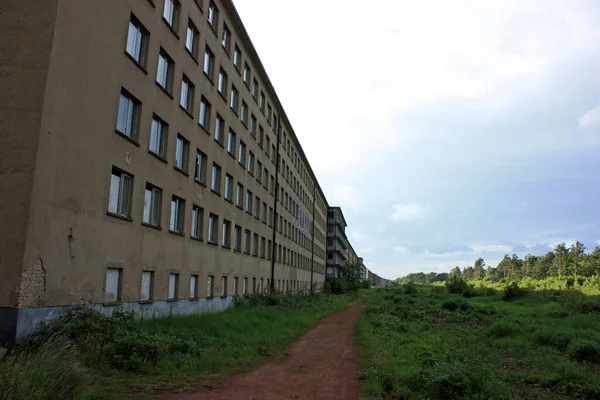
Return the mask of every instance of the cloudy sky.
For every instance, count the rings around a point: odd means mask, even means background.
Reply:
[[[410,0],[321,0],[313,6],[306,3],[276,0],[238,0],[234,1],[331,206],[340,204],[345,214],[352,246],[374,272],[392,279],[415,271],[448,271],[453,265],[466,266],[481,256],[492,266],[506,253],[542,254],[559,242],[581,240],[590,250],[600,243],[600,1],[558,0]]]

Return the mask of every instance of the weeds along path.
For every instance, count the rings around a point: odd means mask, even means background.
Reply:
[[[277,358],[266,361],[251,372],[235,375],[216,388],[202,387],[194,392],[162,393],[161,398],[165,400],[282,400],[286,399],[327,400],[350,400],[359,398],[359,387],[356,380],[356,362],[357,354],[353,344],[353,336],[356,323],[364,307],[362,299],[353,302],[343,310],[324,318],[311,330],[298,339],[285,353]]]

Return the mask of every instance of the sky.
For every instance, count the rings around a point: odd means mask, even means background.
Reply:
[[[481,256],[488,266],[495,266],[504,254],[543,254],[560,242],[582,241],[590,252],[600,243],[600,0],[408,0],[320,0],[317,5],[281,0],[235,0],[235,4],[330,205],[343,207],[350,243],[372,271],[391,280],[413,272],[446,272],[455,266],[465,267]]]

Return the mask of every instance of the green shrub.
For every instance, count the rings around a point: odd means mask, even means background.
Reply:
[[[519,330],[515,324],[503,322],[495,322],[490,328],[489,333],[492,337],[499,338],[507,337],[512,336]]]
[[[567,350],[569,355],[571,359],[582,362],[584,361],[592,363],[600,363],[600,344],[594,341],[581,339],[576,340],[572,341]]]
[[[413,282],[409,282],[405,284],[402,287],[405,294],[415,294],[417,293],[417,289],[415,284]]]
[[[448,292],[452,294],[461,294],[467,290],[469,289],[469,284],[468,286],[467,282],[462,279],[457,277],[454,277],[449,280],[445,282],[445,287]]]
[[[78,360],[78,355],[74,346],[64,339],[56,339],[39,346],[34,354],[17,349],[14,354],[0,362],[0,399],[7,400],[43,400],[68,399],[76,397],[88,381],[87,373]]]
[[[442,308],[451,311],[456,311],[459,307],[459,303],[453,299],[449,299],[449,300],[444,301],[441,305]]]
[[[554,347],[562,351],[564,351],[569,345],[573,339],[573,335],[566,331],[558,330],[549,328],[537,331],[533,335],[533,340],[536,344]]]
[[[520,288],[516,282],[511,283],[505,287],[503,295],[503,299],[504,301],[508,301],[516,299],[520,297],[524,294],[524,290]]]

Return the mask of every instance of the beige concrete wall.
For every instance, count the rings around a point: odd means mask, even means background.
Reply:
[[[226,172],[233,175],[235,183],[240,182],[272,207],[274,198],[214,141],[214,131],[207,133],[198,124],[198,109],[201,94],[212,103],[212,125],[217,111],[226,119],[226,131],[230,126],[273,174],[275,167],[218,93],[215,85],[206,79],[202,71],[202,58],[199,65],[184,51],[186,21],[191,17],[200,31],[200,54],[207,42],[216,57],[215,82],[220,64],[227,70],[229,77],[273,141],[276,136],[220,45],[220,38],[211,31],[206,22],[206,6],[202,13],[192,1],[182,1],[177,38],[162,20],[162,0],[157,0],[155,8],[149,0],[117,0],[95,1],[60,0],[42,116],[29,224],[19,304],[24,308],[102,302],[106,270],[110,266],[123,268],[121,302],[136,301],[140,298],[142,269],[155,270],[154,299],[167,298],[168,273],[179,273],[179,298],[188,298],[190,274],[199,275],[199,296],[205,296],[206,275],[215,275],[215,287],[220,286],[220,276],[227,275],[230,294],[234,276],[242,277],[270,279],[271,264],[269,260],[239,253],[220,247],[190,239],[192,203],[204,208],[204,235],[206,239],[209,213],[218,214],[220,224],[224,218],[255,233],[271,240],[272,229],[193,181],[193,161],[196,147],[208,155],[208,183],[213,160],[222,167],[222,183]],[[131,222],[107,215],[110,175],[113,165],[134,175]],[[115,133],[118,99],[122,86],[143,102],[138,146]],[[151,33],[146,74],[124,54],[129,20],[132,11]],[[146,181],[163,189],[161,231],[142,226],[143,197]],[[153,112],[169,123],[167,164],[148,154],[150,125]],[[173,99],[167,96],[155,83],[159,47],[164,47],[175,62]],[[186,200],[184,236],[168,233],[171,195],[176,195]],[[173,169],[176,133],[180,133],[190,141],[190,177]],[[190,118],[179,108],[181,77],[184,72],[195,83],[194,119]],[[275,279],[310,282],[310,267],[303,269],[277,263]],[[306,250],[278,233],[277,243],[300,253],[310,259],[310,244]],[[252,64],[251,51],[245,43],[238,42],[246,60]],[[299,202],[290,185],[280,175],[280,184]],[[292,221],[292,214],[279,205],[279,210],[288,221]],[[321,287],[324,274],[315,274],[314,279]],[[228,22],[235,44],[238,39],[232,23]],[[221,6],[221,20],[229,18]],[[266,89],[263,76],[258,76],[261,86]],[[267,92],[269,99],[276,94]]]
[[[33,178],[40,131],[40,124],[49,59],[54,29],[57,1],[50,0],[41,2],[30,0],[2,0],[0,4],[0,43],[2,43],[0,54],[0,125],[2,129],[0,133],[0,227],[1,234],[0,245],[0,307],[15,307],[18,302],[17,290],[22,269]]]

